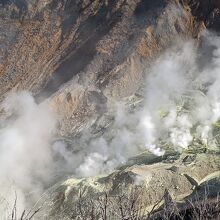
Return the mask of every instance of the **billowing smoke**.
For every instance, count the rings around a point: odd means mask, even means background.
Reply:
[[[17,196],[18,199],[17,204],[18,213],[27,206],[26,202],[26,198],[29,198],[28,203],[34,202],[43,193],[45,184],[51,179],[51,165],[53,160],[51,151],[50,142],[52,135],[55,130],[56,124],[55,116],[47,109],[49,109],[45,104],[39,105],[36,104],[32,96],[26,92],[21,92],[19,93],[10,93],[2,104],[2,109],[11,117],[5,127],[0,130],[0,195],[2,202],[0,213],[0,219],[4,219],[4,214],[9,214],[4,210],[8,208],[10,212]]]
[[[56,117],[49,109],[46,103],[36,104],[32,96],[28,92],[10,93],[0,107],[10,116],[0,132],[0,196],[6,200],[6,204],[12,205],[15,198],[16,191],[20,211],[42,194],[44,190],[56,181],[56,176],[72,174],[77,177],[84,177],[107,173],[120,166],[125,164],[129,158],[143,151],[147,151],[158,156],[162,156],[168,148],[181,152],[191,146],[199,145],[214,149],[218,147],[218,139],[215,134],[220,116],[220,38],[209,33],[204,33],[203,42],[214,49],[208,58],[209,62],[203,62],[204,56],[193,41],[185,43],[178,41],[178,46],[174,46],[161,55],[153,64],[151,69],[146,69],[146,87],[141,104],[136,110],[130,108],[126,101],[115,104],[114,122],[109,130],[100,137],[92,138],[89,134],[82,135],[78,152],[73,152],[74,144],[70,149],[64,141],[52,141],[56,132]],[[4,210],[6,206],[0,206]]]
[[[198,146],[212,150],[218,148],[218,139],[213,136],[213,132],[218,126],[218,121],[220,117],[220,65],[219,54],[220,38],[210,33],[206,32],[203,36],[203,44],[208,48],[212,47],[209,57],[203,54],[194,41],[186,42],[179,42],[159,57],[153,64],[151,69],[146,71],[147,79],[144,97],[144,106],[135,112],[129,112],[123,104],[117,105],[112,139],[102,137],[93,141],[90,149],[84,157],[84,162],[76,169],[76,173],[80,176],[88,176],[105,172],[123,164],[132,156],[145,150],[158,156],[162,156],[168,148],[180,152],[190,147]],[[210,62],[201,62],[205,59]]]

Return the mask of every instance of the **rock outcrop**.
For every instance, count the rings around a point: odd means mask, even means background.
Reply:
[[[53,200],[48,203],[46,210],[50,210],[50,217],[53,219],[67,219],[75,214],[74,211],[78,204],[80,194],[80,199],[84,199],[91,200],[95,203],[99,198],[107,193],[109,199],[124,195],[129,195],[129,193],[140,192],[145,212],[151,211],[153,206],[159,202],[163,197],[167,189],[174,200],[181,202],[187,201],[191,198],[198,199],[196,196],[199,190],[204,191],[204,187],[208,180],[220,178],[220,166],[219,155],[209,154],[190,155],[184,154],[177,158],[168,155],[163,158],[162,157],[160,162],[150,164],[134,165],[118,170],[109,175],[93,177],[84,179],[78,179],[70,178],[62,183],[54,190],[52,196]],[[218,187],[212,188],[206,188],[206,195],[211,195],[218,194]],[[196,187],[193,180],[194,180],[198,181],[198,185],[204,185],[203,188]],[[110,210],[113,207],[109,207]]]
[[[11,91],[30,90],[39,102],[48,102],[52,110],[57,113],[59,120],[59,135],[63,137],[76,138],[86,132],[92,135],[101,135],[105,132],[105,128],[114,120],[111,113],[113,104],[119,100],[126,100],[130,105],[137,101],[141,103],[142,91],[149,66],[158,54],[162,52],[177,40],[193,38],[199,42],[202,31],[209,28],[215,31],[220,28],[220,5],[218,0],[77,0],[73,1],[69,0],[2,0],[0,6],[0,101],[2,101],[6,93]],[[133,186],[140,188],[144,188],[145,206],[149,208],[161,199],[166,189],[174,196],[180,199],[187,195],[191,194],[195,186],[189,177],[200,181],[211,173],[219,170],[219,155],[210,154],[189,155],[182,155],[178,158],[160,158],[152,164],[139,162],[140,158],[133,163],[119,169],[109,175],[80,179],[70,178],[65,181],[54,186],[50,193],[51,201],[46,203],[47,213],[50,209],[49,219],[69,219],[72,214],[72,207],[76,206],[79,193],[83,191],[82,196],[97,198],[107,192],[110,197],[131,190]]]
[[[81,1],[70,1],[66,0],[58,1],[49,0],[35,1],[22,0],[20,1],[2,1],[0,11],[1,38],[0,45],[1,50],[0,69],[0,99],[3,100],[4,94],[12,90],[28,90],[35,94],[39,101],[49,98],[54,110],[60,115],[60,126],[62,135],[74,135],[81,130],[76,128],[81,127],[93,116],[100,116],[106,111],[108,102],[135,94],[142,85],[146,73],[143,69],[156,55],[171,44],[177,38],[199,38],[201,31],[207,26],[215,28],[218,22],[218,5],[216,1],[193,1],[158,0],[152,2],[148,0],[116,1],[112,0],[100,1],[85,0]],[[209,10],[204,13],[205,3],[209,4]]]

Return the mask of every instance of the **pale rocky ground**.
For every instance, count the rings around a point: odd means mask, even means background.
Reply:
[[[146,213],[151,210],[153,206],[159,202],[164,195],[165,190],[167,189],[174,200],[184,203],[190,198],[189,195],[196,192],[198,187],[193,184],[185,175],[191,177],[197,181],[199,186],[204,183],[208,184],[210,179],[219,178],[220,159],[218,154],[203,154],[192,155],[194,154],[182,154],[180,157],[168,155],[156,162],[155,157],[148,155],[148,157],[152,159],[150,164],[150,159],[139,165],[134,164],[115,171],[113,174],[81,179],[70,178],[54,188],[51,196],[49,197],[53,200],[47,199],[45,203],[46,210],[50,210],[50,218],[55,219],[69,219],[70,216],[74,215],[74,207],[77,206],[79,198],[79,192],[82,192],[82,198],[92,199],[92,201],[96,201],[99,197],[104,195],[107,191],[109,197],[116,197],[120,195],[129,194],[132,190],[139,189],[142,194],[140,198],[144,198],[144,205]],[[210,196],[217,193],[218,188],[214,190],[210,187]],[[143,155],[147,158],[147,153]],[[142,158],[140,154],[139,159]]]
[[[39,102],[47,101],[59,117],[59,136],[71,138],[80,136],[84,131],[97,135],[102,135],[97,125],[101,124],[102,129],[112,123],[111,113],[111,104],[119,100],[127,100],[131,104],[139,100],[142,94],[143,83],[150,63],[155,57],[177,39],[200,39],[201,32],[207,28],[218,30],[220,22],[220,6],[218,0],[153,0],[118,0],[94,0],[70,1],[42,0],[38,1],[21,0],[16,4],[5,0],[0,2],[0,101],[8,91],[30,90]],[[192,193],[192,185],[184,175],[179,175],[185,173],[199,180],[219,170],[219,154],[197,154],[191,163],[186,164],[182,161],[187,155],[183,155],[173,161],[166,161],[162,158],[152,164],[148,164],[150,160],[143,162],[143,156],[137,157],[134,163],[129,163],[128,167],[124,167],[106,176],[78,180],[71,178],[63,181],[51,195],[52,202],[51,213],[51,219],[67,219],[71,209],[77,198],[79,189],[85,190],[83,196],[97,196],[107,190],[112,195],[128,190],[134,185],[135,177],[141,177],[141,183],[146,190],[146,206],[152,206],[163,194],[165,189],[169,188],[174,197],[179,199]],[[168,169],[174,165],[178,168],[175,172]],[[64,216],[59,213],[66,209]]]

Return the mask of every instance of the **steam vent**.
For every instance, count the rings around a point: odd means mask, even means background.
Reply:
[[[220,219],[220,20],[220,0],[0,0],[0,220],[203,220]]]

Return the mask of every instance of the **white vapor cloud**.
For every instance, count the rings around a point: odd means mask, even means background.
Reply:
[[[114,110],[114,122],[101,137],[94,137],[87,133],[83,134],[76,147],[74,141],[70,147],[64,140],[53,141],[57,130],[57,119],[46,103],[37,104],[32,96],[27,92],[9,93],[1,107],[9,117],[0,130],[0,201],[6,200],[6,204],[13,205],[16,190],[19,199],[18,208],[20,210],[35,202],[47,187],[57,181],[57,176],[63,176],[71,174],[79,178],[97,175],[110,172],[120,166],[126,164],[129,158],[143,151],[147,151],[160,157],[166,152],[163,143],[180,152],[192,145],[197,138],[206,146],[216,148],[218,144],[213,133],[215,124],[220,120],[220,38],[210,33],[205,33],[203,37],[206,44],[214,47],[209,63],[200,63],[200,53],[194,42],[179,42],[161,55],[146,72],[146,87],[144,92],[143,105],[134,111],[127,106],[126,100],[110,107]],[[5,205],[0,206],[0,219],[4,219],[3,212]]]
[[[0,197],[6,199],[9,206],[9,211],[11,211],[11,206],[15,200],[15,191],[18,195],[18,201],[17,205],[18,212],[28,206],[24,198],[28,197],[35,200],[34,196],[38,197],[43,191],[45,182],[49,181],[51,173],[52,156],[50,144],[51,138],[56,126],[56,121],[55,117],[46,105],[37,105],[31,95],[26,92],[22,92],[18,93],[10,93],[0,107],[8,114],[15,118],[9,122],[7,126],[0,130]],[[0,210],[0,219],[3,219],[4,210]],[[5,209],[4,205],[0,207],[1,208]]]
[[[207,45],[211,45],[215,48],[209,58],[212,62],[201,65],[199,61],[200,55],[196,42],[180,42],[169,49],[154,62],[151,69],[147,71],[147,80],[144,98],[144,108],[135,112],[129,113],[123,105],[117,105],[115,121],[113,126],[114,134],[110,140],[103,136],[100,144],[99,139],[93,140],[93,146],[88,154],[84,158],[84,162],[77,170],[78,176],[88,176],[105,172],[113,169],[122,164],[125,164],[129,157],[146,150],[160,157],[166,152],[161,142],[165,143],[177,151],[182,151],[193,145],[197,138],[205,145],[211,148],[216,148],[216,141],[213,141],[213,124],[217,122],[220,118],[220,51],[220,38],[208,32],[204,33],[203,40]],[[100,149],[105,145],[105,151]]]

